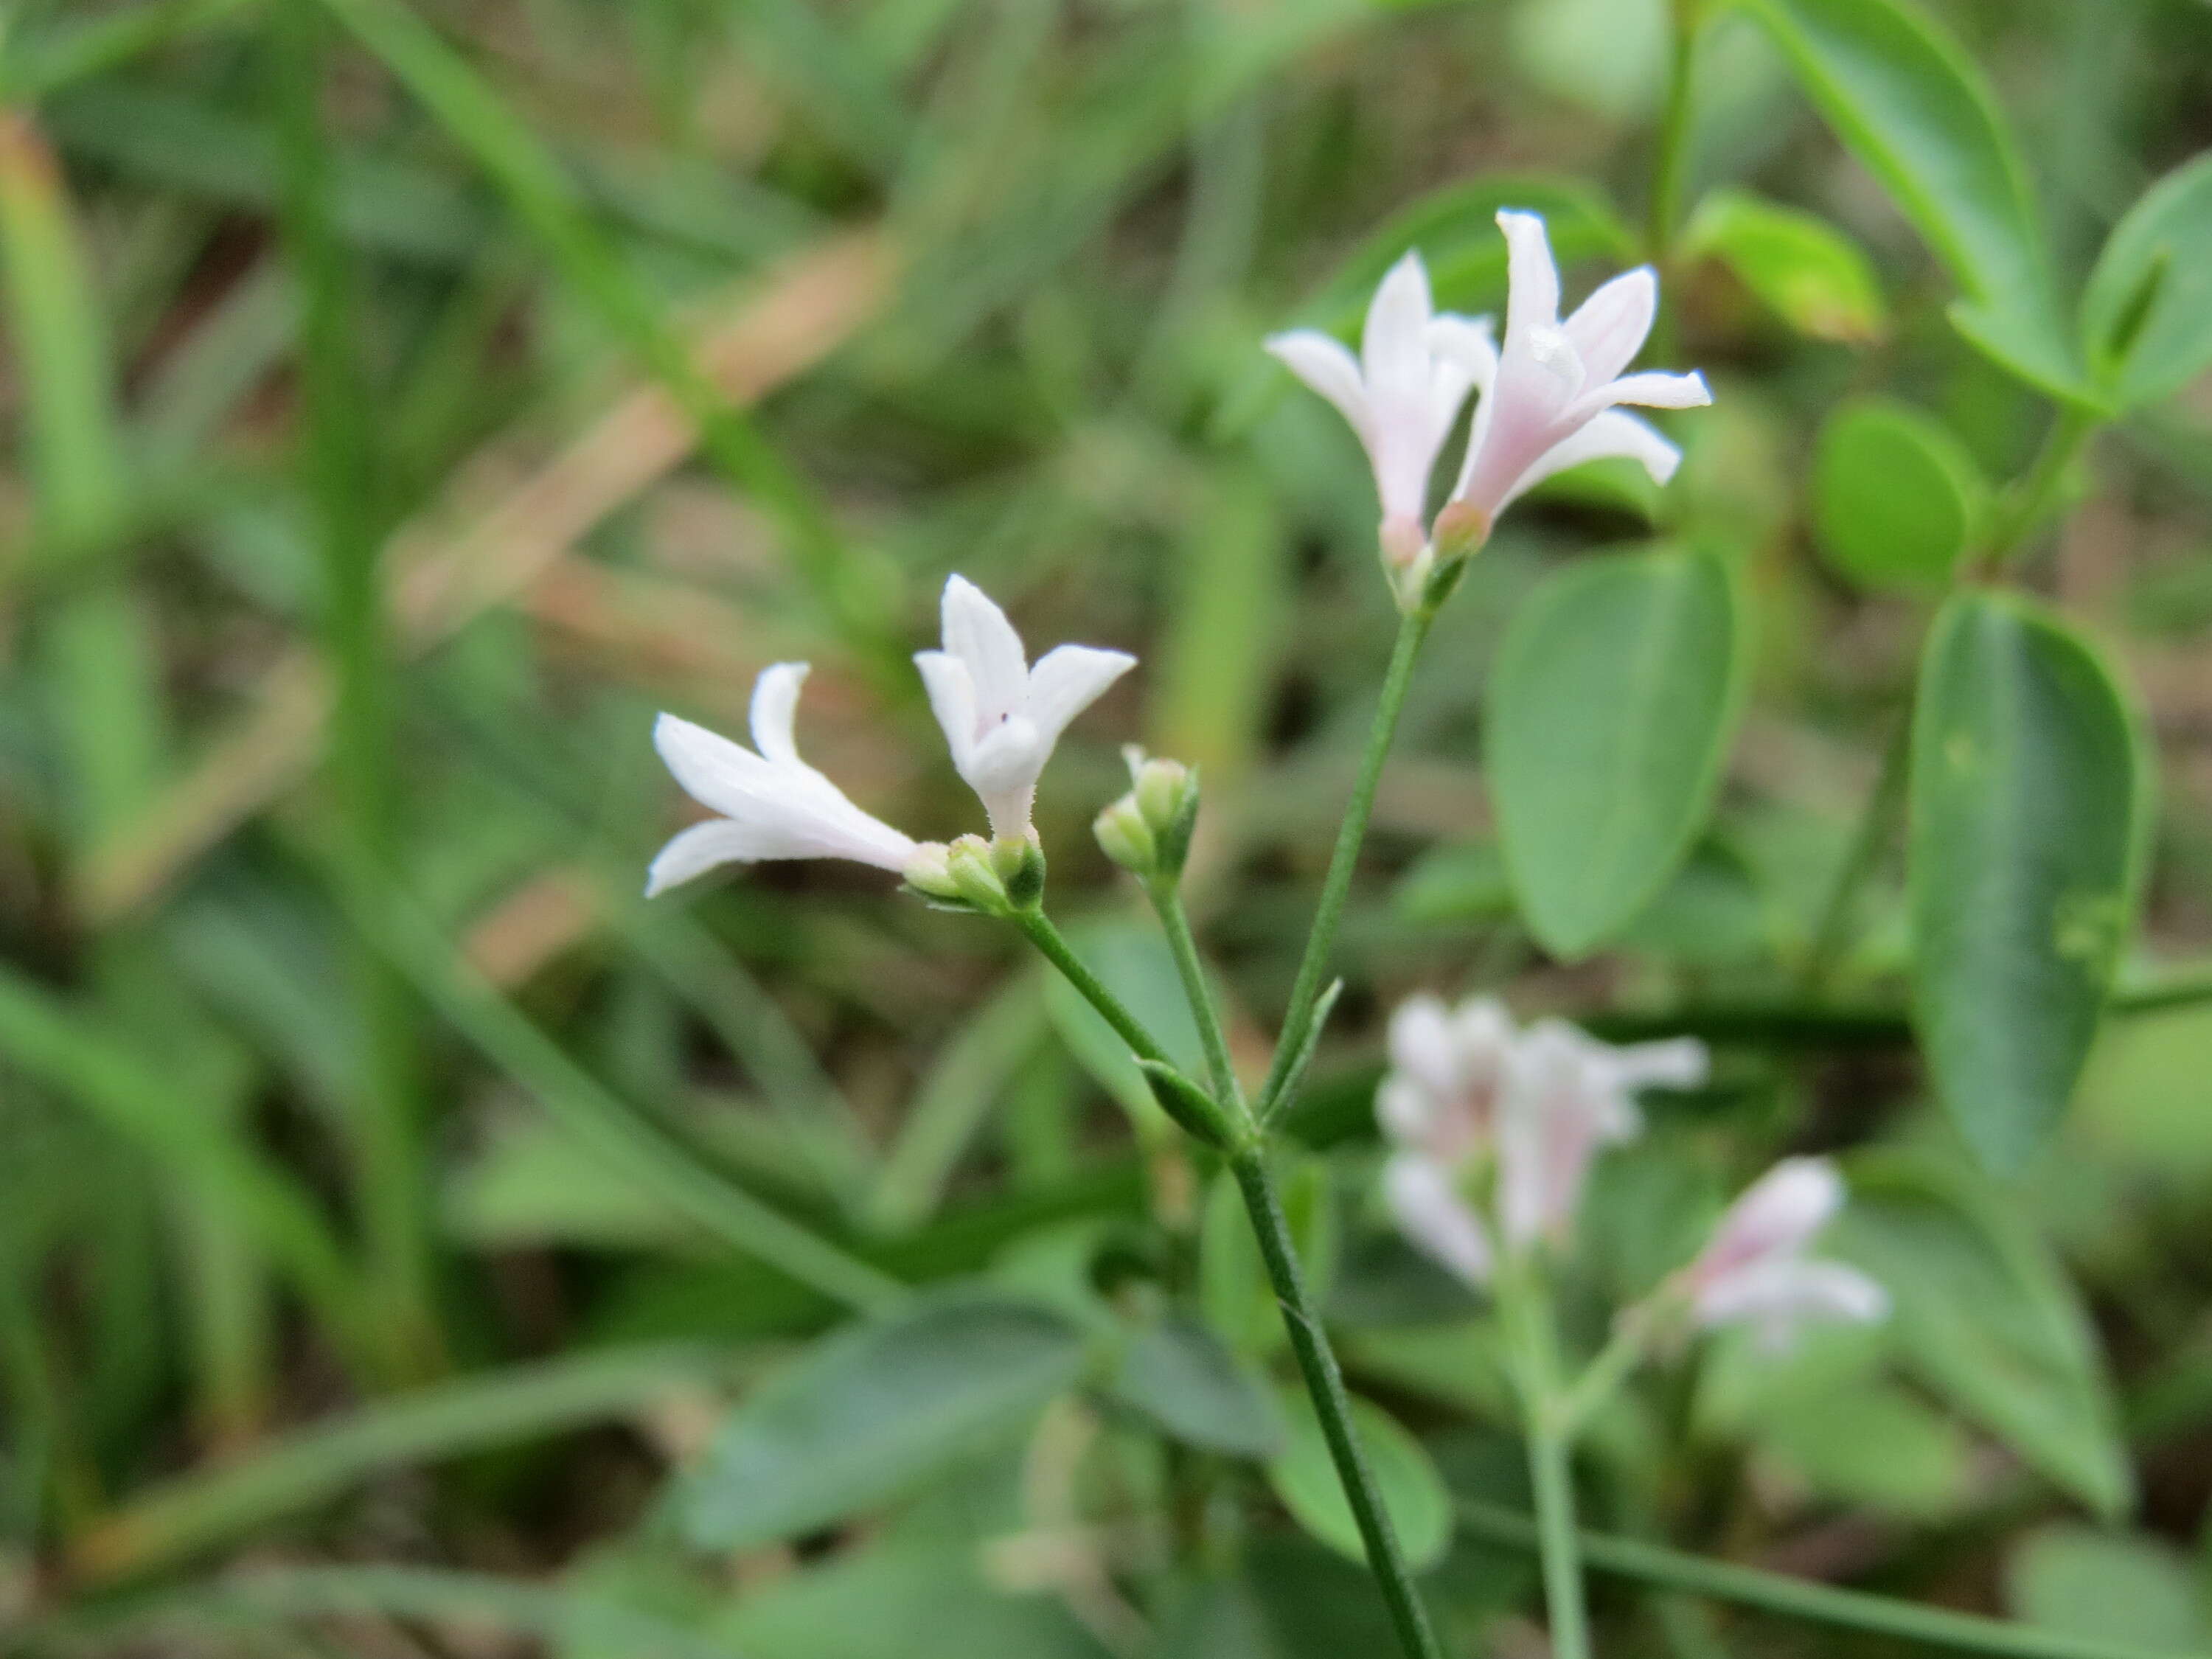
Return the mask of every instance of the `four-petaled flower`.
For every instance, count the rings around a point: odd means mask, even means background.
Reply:
[[[1841,1177],[1827,1158],[1797,1157],[1784,1159],[1741,1194],[1724,1214],[1703,1251],[1680,1276],[1680,1293],[1686,1297],[1692,1318],[1705,1329],[1741,1322],[1753,1328],[1763,1346],[1786,1347],[1801,1324],[1816,1321],[1874,1322],[1886,1316],[1889,1300],[1881,1284],[1844,1263],[1808,1258],[1805,1253],[1814,1237],[1839,1211],[1845,1194]]]
[[[1427,274],[1418,252],[1408,252],[1389,269],[1376,292],[1365,317],[1358,358],[1331,335],[1309,328],[1269,337],[1266,349],[1342,413],[1361,441],[1374,475],[1382,510],[1378,539],[1393,569],[1402,570],[1416,562],[1428,543],[1426,502],[1433,465],[1471,389],[1498,360],[1488,320],[1434,313]]]
[[[1021,640],[1002,611],[975,586],[957,574],[949,579],[942,597],[942,650],[920,652],[915,658],[959,773],[981,799],[995,838],[1019,838],[1031,834],[1030,813],[1037,779],[1063,729],[1134,664],[1136,659],[1123,652],[1062,644],[1030,667]]]
[[[649,868],[647,892],[649,896],[725,863],[811,858],[849,859],[896,872],[903,871],[920,848],[918,842],[858,808],[831,781],[800,759],[794,742],[794,709],[809,665],[783,662],[763,670],[757,680],[749,714],[754,750],[672,714],[662,713],[654,725],[654,744],[680,785],[696,800],[720,815],[681,831],[664,847]]]
[[[1633,1137],[1642,1126],[1633,1092],[1648,1086],[1692,1087],[1705,1079],[1707,1059],[1703,1046],[1689,1039],[1615,1048],[1557,1019],[1517,1031],[1502,1006],[1491,998],[1471,999],[1453,1012],[1432,996],[1410,998],[1393,1016],[1389,1035],[1390,1072],[1377,1091],[1377,1117],[1395,1149],[1384,1170],[1383,1192],[1395,1219],[1411,1242],[1472,1285],[1489,1282],[1498,1248],[1520,1252],[1542,1239],[1562,1243],[1571,1232],[1589,1168],[1604,1146]]]

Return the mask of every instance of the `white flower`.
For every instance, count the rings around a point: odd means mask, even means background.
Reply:
[[[1595,459],[1619,456],[1638,460],[1660,484],[1671,478],[1680,452],[1646,423],[1616,407],[1626,403],[1666,409],[1699,406],[1711,402],[1703,375],[1623,372],[1644,344],[1655,317],[1657,296],[1656,277],[1648,267],[1630,271],[1601,286],[1564,325],[1559,319],[1559,281],[1540,216],[1504,210],[1496,218],[1509,243],[1509,299],[1503,350],[1474,365],[1481,398],[1474,417],[1468,451],[1445,516],[1462,522],[1462,533],[1478,544],[1502,510],[1528,489],[1560,471]]]
[[[1358,359],[1331,335],[1309,329],[1278,334],[1266,341],[1266,349],[1340,411],[1353,428],[1368,455],[1382,506],[1380,540],[1389,562],[1399,570],[1413,564],[1427,544],[1426,501],[1433,465],[1472,386],[1497,357],[1487,320],[1434,314],[1429,282],[1419,253],[1410,252],[1392,266],[1378,287],[1366,315]]]
[[[1606,1146],[1632,1139],[1643,1129],[1633,1092],[1646,1086],[1693,1087],[1705,1081],[1708,1061],[1705,1047],[1691,1038],[1614,1048],[1562,1021],[1547,1019],[1526,1032],[1514,1046],[1498,1118],[1498,1206],[1501,1234],[1510,1248],[1522,1248],[1542,1237],[1562,1241],[1571,1232],[1590,1164]]]
[[[660,714],[654,727],[654,745],[681,786],[696,800],[721,815],[682,831],[665,846],[650,867],[646,893],[650,896],[724,863],[823,857],[850,860],[902,872],[920,849],[916,842],[856,807],[828,778],[801,761],[795,749],[793,726],[796,702],[809,665],[786,662],[766,668],[757,678],[749,714],[754,751],[670,714]]]
[[[1741,1195],[1723,1218],[1705,1248],[1682,1275],[1695,1322],[1707,1329],[1741,1322],[1756,1328],[1764,1346],[1786,1347],[1801,1323],[1819,1319],[1867,1322],[1882,1318],[1889,1301],[1880,1284],[1843,1263],[1808,1259],[1803,1254],[1814,1237],[1841,1208],[1844,1194],[1842,1180],[1828,1159],[1800,1157],[1785,1159]]]
[[[1065,726],[1136,662],[1125,653],[1073,645],[1058,646],[1030,668],[1020,638],[1000,608],[972,584],[956,574],[948,580],[942,599],[943,649],[916,653],[915,660],[960,773],[985,805],[994,837],[1016,839],[1030,834],[1030,811],[1037,778]]]
[[[1390,1069],[1377,1091],[1377,1120],[1395,1150],[1384,1171],[1383,1194],[1395,1221],[1412,1243],[1474,1285],[1488,1282],[1497,1244],[1512,1251],[1570,1233],[1589,1165],[1604,1146],[1632,1137],[1642,1127],[1633,1091],[1651,1085],[1692,1086],[1705,1079],[1707,1060],[1703,1045],[1688,1039],[1614,1048],[1557,1019],[1517,1031],[1504,1007],[1492,998],[1469,999],[1454,1011],[1433,996],[1418,995],[1401,1005],[1389,1023]],[[1486,1219],[1468,1194],[1490,1178],[1495,1216]]]

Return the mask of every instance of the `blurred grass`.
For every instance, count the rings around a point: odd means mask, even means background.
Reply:
[[[1036,1267],[1070,1228],[1176,1259],[1190,1172],[1132,1161],[1118,1111],[997,939],[840,869],[775,867],[644,909],[629,888],[678,810],[647,741],[660,706],[735,730],[761,665],[812,657],[806,752],[872,811],[929,836],[974,827],[905,665],[956,568],[1004,599],[1034,647],[1070,637],[1138,649],[1146,668],[1071,734],[1039,805],[1061,902],[1119,913],[1084,826],[1121,782],[1122,739],[1198,762],[1209,793],[1198,918],[1248,1030],[1279,1008],[1392,620],[1367,554],[1373,507],[1352,443],[1256,353],[1271,327],[1353,320],[1387,237],[1505,199],[1551,210],[1578,288],[1632,252],[1661,84],[1656,0],[1460,5],[1231,0],[439,1],[125,0],[15,7],[0,44],[0,271],[7,288],[0,520],[0,1534],[12,1551],[147,1560],[267,1535],[347,1553],[385,1541],[354,1482],[465,1449],[414,1514],[437,1560],[546,1562],[645,1507],[621,1484],[557,1524],[473,1460],[485,1437],[544,1433],[659,1387],[660,1358],[592,1348],[626,1333],[713,1346],[693,1376],[1010,1250]],[[2039,410],[1942,330],[1941,279],[1743,30],[1716,24],[1683,205],[1724,179],[1834,219],[1869,248],[1894,325],[1863,347],[1797,339],[1710,261],[1669,270],[1668,331],[1723,392],[1661,511],[1748,578],[1768,659],[1714,843],[1715,867],[1753,871],[1753,957],[1715,953],[1692,894],[1596,969],[1553,969],[1496,914],[1406,922],[1389,884],[1431,843],[1482,839],[1476,705],[1503,617],[1554,561],[1653,533],[1632,496],[1551,497],[1498,538],[1438,631],[1346,932],[1346,979],[1307,1124],[1358,1125],[1381,1009],[1406,989],[1512,984],[1522,1001],[1647,1021],[1685,1002],[1737,1010],[1771,993],[1839,856],[1911,667],[1912,605],[1847,597],[1808,556],[1801,473],[1820,416],[1846,390],[1894,388],[1950,422],[1995,476],[2017,470]],[[2066,1170],[2021,1196],[2063,1242],[2163,1437],[2144,1454],[2155,1525],[2184,1535],[2202,1512],[2204,1182],[2202,1049],[2113,1032]],[[2069,532],[2031,570],[2140,670],[2171,779],[2146,962],[2212,951],[2212,412],[2198,389],[2113,435]],[[2203,143],[2212,22],[2178,3],[1943,0],[2027,133],[2072,267],[2145,179]],[[1717,1018],[1732,1066],[1712,1146],[1926,1133],[1910,1069],[1832,1043],[1843,1026],[1895,1048],[1895,871],[1877,856],[1860,945],[1832,964],[1841,1012],[1792,1054]],[[525,1629],[561,1626],[559,1598],[479,1578],[307,1570],[206,1595],[259,1607],[504,1608]],[[1495,306],[1503,268],[1487,231],[1435,265],[1455,303]],[[523,1457],[564,1484],[600,1467],[559,1437]],[[168,1512],[167,1544],[115,1544]]]

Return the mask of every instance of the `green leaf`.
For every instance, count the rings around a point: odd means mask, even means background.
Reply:
[[[1942,586],[1969,546],[1987,504],[1988,489],[1972,458],[1943,425],[1914,408],[1891,399],[1865,397],[1839,404],[1824,424],[1815,452],[1812,510],[1819,545],[1831,568],[1853,585],[1873,591],[1924,591]]]
[[[1744,191],[1717,189],[1701,202],[1682,234],[1683,253],[1692,258],[1711,258],[1724,266],[1753,295],[1801,333],[1820,339],[1862,343],[1879,337],[1888,329],[1888,313],[1872,265],[1861,248],[1842,232],[1815,215],[1778,204]]]
[[[2183,1653],[2203,1651],[2212,1640],[2197,1575],[2185,1558],[2163,1540],[2147,1535],[2104,1532],[2063,1523],[2036,1531],[2015,1551],[2006,1565],[2006,1604],[2016,1619],[2091,1641]]]
[[[1171,1315],[1158,1323],[1139,1329],[1130,1339],[1108,1388],[1114,1397],[1142,1411],[1174,1437],[1192,1445],[1234,1456],[1259,1459],[1273,1456],[1282,1446],[1283,1423],[1272,1395],[1207,1327],[1184,1315]]]
[[[2057,619],[2019,596],[1974,592],[1954,598],[1936,622],[1922,665],[1912,737],[1909,898],[1914,938],[1914,1014],[1941,1095],[1970,1144],[1991,1168],[2015,1170],[2039,1147],[2062,1114],[2085,1061],[2138,900],[2149,787],[2149,757],[2121,691],[2091,647]]]
[[[2132,1498],[2132,1474],[2107,1379],[2085,1308],[2058,1263],[2006,1205],[1964,1171],[1917,1156],[1887,1153],[1856,1159],[1851,1172],[1852,1201],[1830,1232],[1825,1249],[1858,1264],[1882,1283],[1893,1299],[1891,1334],[1898,1362],[1964,1415],[1995,1434],[2044,1476],[2102,1515],[2118,1514]]]
[[[2106,243],[2082,298],[2084,348],[2100,383],[2120,408],[2158,400],[2179,390],[2212,362],[2212,154],[2204,154],[2166,175],[2146,191],[2120,220]]]
[[[1492,681],[1487,737],[1492,785],[1506,866],[1532,933],[1556,956],[1577,957],[1631,922],[1678,866],[1710,809],[1740,702],[1745,654],[1737,601],[1727,570],[1704,553],[1664,552],[1592,560],[1548,579],[1522,608],[1509,628]]]
[[[813,1568],[776,1578],[742,1601],[719,1626],[731,1651],[750,1659],[874,1659],[894,1653],[904,1659],[973,1659],[988,1655],[1020,1656],[1022,1659],[1104,1659],[1105,1650],[1079,1625],[1059,1597],[1044,1594],[1008,1595],[988,1583],[976,1547],[967,1540],[884,1540]]]
[[[1418,1571],[1437,1563],[1449,1543],[1452,1502],[1442,1477],[1421,1443],[1389,1413],[1371,1402],[1354,1395],[1351,1400],[1352,1422],[1409,1565]],[[1283,1451],[1267,1466],[1270,1484],[1285,1507],[1311,1536],[1356,1561],[1365,1561],[1364,1547],[1318,1418],[1304,1392],[1285,1388],[1282,1395],[1289,1428]]]
[[[1959,283],[1963,297],[1951,307],[1952,321],[1970,341],[2013,373],[2063,398],[2094,402],[2070,337],[2061,323],[2039,214],[2017,150],[1985,80],[1960,45],[1909,0],[1746,0],[1749,9],[1775,35],[1807,89],[1845,145],[1881,182]]]
[[[683,1510],[687,1534],[698,1548],[736,1550],[792,1537],[895,1498],[1000,1438],[1018,1434],[1048,1401],[1073,1382],[1085,1364],[1085,1345],[1081,1331],[1059,1314],[1029,1303],[969,1294],[933,1298],[847,1332],[824,1344],[744,1402],[723,1430],[685,1492]]]
[[[1512,893],[1501,854],[1493,840],[1438,845],[1421,855],[1392,890],[1392,907],[1397,916],[1407,922],[1427,925],[1503,921],[1512,914]]]

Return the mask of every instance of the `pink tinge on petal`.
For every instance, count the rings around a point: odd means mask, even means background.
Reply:
[[[1760,1261],[1798,1255],[1840,1208],[1844,1197],[1842,1180],[1829,1159],[1800,1156],[1783,1160],[1738,1197],[1722,1218],[1708,1244],[1690,1269],[1693,1284],[1710,1285]]]
[[[1399,1229],[1410,1243],[1473,1287],[1486,1286],[1492,1273],[1493,1254],[1480,1220],[1457,1189],[1449,1172],[1430,1160],[1415,1155],[1400,1154],[1386,1164],[1382,1182],[1385,1200]]]
[[[1618,276],[1598,288],[1562,325],[1581,359],[1590,384],[1609,381],[1622,373],[1641,349],[1656,318],[1658,284],[1655,272],[1646,265]]]

